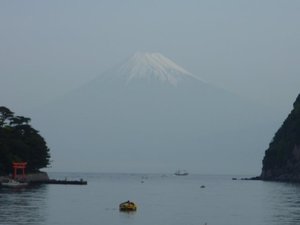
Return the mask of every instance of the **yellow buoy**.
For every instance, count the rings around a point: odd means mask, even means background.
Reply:
[[[121,203],[119,206],[119,210],[122,211],[136,211],[137,209],[137,208],[136,204],[130,201],[128,201]]]

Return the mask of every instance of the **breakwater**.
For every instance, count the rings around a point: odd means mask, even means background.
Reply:
[[[87,185],[87,181],[81,180],[83,179],[77,180],[62,180],[51,179],[47,180],[33,181],[31,181],[30,184],[53,184],[70,185]]]

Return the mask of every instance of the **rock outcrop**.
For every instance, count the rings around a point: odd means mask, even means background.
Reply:
[[[295,106],[291,112],[280,128],[276,133],[273,139],[265,153],[265,156],[263,160],[263,166],[261,176],[260,176],[262,180],[270,180],[285,181],[300,182],[300,93],[293,106]]]
[[[32,182],[36,182],[49,181],[49,178],[47,173],[45,172],[37,172],[39,173],[35,173],[27,174],[26,179],[27,181]]]
[[[28,182],[45,182],[50,180],[48,174],[45,172],[38,172],[34,173],[26,174],[25,180]],[[5,180],[9,177],[7,176],[1,176],[0,179],[0,183],[4,180]]]

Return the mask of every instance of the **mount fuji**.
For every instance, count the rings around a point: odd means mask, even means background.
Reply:
[[[52,152],[53,166],[60,170],[69,170],[63,164],[82,165],[82,170],[88,171],[137,172],[155,172],[174,171],[180,167],[194,172],[212,172],[221,171],[233,172],[235,167],[243,167],[247,173],[252,168],[260,169],[260,163],[255,160],[262,158],[264,148],[268,142],[270,135],[260,135],[269,130],[263,110],[254,104],[224,90],[214,86],[198,76],[194,75],[159,53],[143,53],[139,52],[120,64],[107,71],[88,83],[41,109],[38,114],[33,116],[33,121],[46,139]]]
[[[196,79],[200,80],[200,78],[187,71],[175,63],[171,60],[159,53],[145,53],[137,52],[117,69],[116,74],[125,78],[128,83],[136,79],[157,80],[166,83],[170,85],[177,86],[178,83],[185,79]]]

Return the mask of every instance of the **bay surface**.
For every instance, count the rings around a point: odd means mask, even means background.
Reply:
[[[88,181],[88,185],[84,186],[70,185],[45,185],[29,187],[21,189],[0,188],[0,225],[90,225],[102,224],[113,225],[129,224],[136,225],[205,225],[233,225],[237,224],[250,225],[273,225],[300,224],[300,185],[296,184],[271,182],[255,181],[231,180],[234,176],[200,175],[176,176],[169,174],[135,174],[59,173],[50,173],[50,178],[65,179],[83,179]],[[118,212],[118,204],[128,200],[134,201],[138,206],[138,211],[131,213]],[[202,184],[206,187],[201,188]]]

